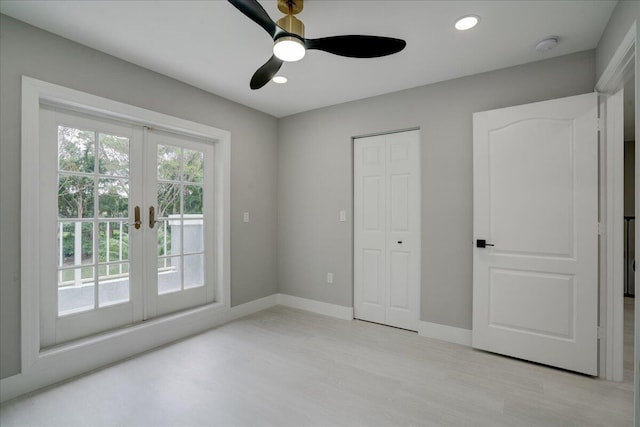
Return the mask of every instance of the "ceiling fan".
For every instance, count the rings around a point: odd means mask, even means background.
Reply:
[[[303,0],[278,0],[278,9],[286,15],[275,23],[257,0],[227,0],[236,8],[267,31],[274,41],[273,54],[271,58],[255,72],[250,82],[251,89],[259,89],[268,83],[276,74],[284,62],[294,62],[303,58],[307,49],[315,49],[346,57],[361,58],[372,58],[390,55],[402,51],[407,44],[404,40],[386,37],[361,35],[347,35],[310,39],[304,37],[304,24],[294,16],[303,10]]]

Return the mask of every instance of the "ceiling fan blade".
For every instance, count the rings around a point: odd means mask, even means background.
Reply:
[[[406,45],[406,41],[399,39],[386,37],[357,35],[344,35],[314,39],[305,39],[305,47],[308,49],[315,49],[324,51],[341,56],[359,58],[371,58],[380,57],[393,54],[402,51]]]
[[[272,38],[276,34],[277,26],[257,0],[227,0],[245,15],[266,30]]]
[[[268,61],[255,72],[250,82],[250,87],[254,90],[262,88],[264,86],[274,77],[281,67],[284,61],[278,59],[274,54]]]

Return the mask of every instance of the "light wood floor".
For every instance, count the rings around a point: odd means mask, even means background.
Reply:
[[[16,425],[59,426],[349,426],[563,426],[632,426],[632,382],[613,383],[470,349],[462,346],[424,338],[410,332],[359,321],[349,322],[282,307],[275,307],[169,346],[33,395],[6,403],[0,410],[0,426],[7,427]]]

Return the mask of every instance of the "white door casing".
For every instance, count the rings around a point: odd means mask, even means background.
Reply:
[[[419,316],[420,274],[420,211],[419,130],[354,139],[354,312],[356,318],[417,331]]]
[[[474,198],[473,347],[597,376],[598,248],[598,164],[597,141],[597,95],[592,93],[572,97],[482,112],[474,114]],[[477,248],[477,239],[485,239],[493,247]]]

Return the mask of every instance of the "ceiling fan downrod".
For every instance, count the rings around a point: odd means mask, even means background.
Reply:
[[[303,7],[303,0],[278,0],[278,9],[286,15],[276,22],[277,26],[289,33],[298,36],[302,39],[304,39],[304,30],[305,30],[303,22],[298,19],[294,16],[302,11]]]

